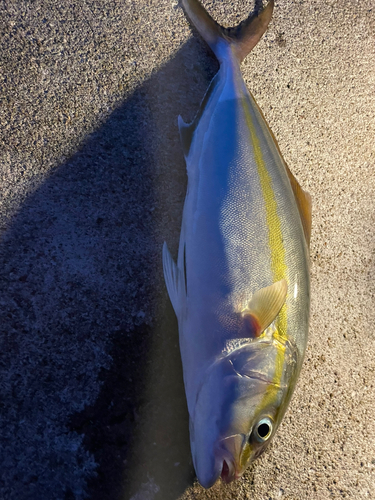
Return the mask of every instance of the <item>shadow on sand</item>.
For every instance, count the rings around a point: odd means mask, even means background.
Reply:
[[[192,118],[217,66],[199,40],[193,38],[179,50],[175,57],[135,91],[85,143],[77,153],[54,171],[46,182],[30,196],[14,219],[0,245],[1,270],[2,336],[3,407],[2,418],[4,449],[11,461],[5,473],[11,476],[18,498],[83,498],[85,490],[91,500],[158,499],[176,499],[194,479],[189,447],[188,421],[178,343],[177,323],[163,283],[161,260],[161,246],[164,239],[173,238],[169,246],[176,252],[186,183],[185,167],[178,136],[177,117],[180,112],[187,120]]]

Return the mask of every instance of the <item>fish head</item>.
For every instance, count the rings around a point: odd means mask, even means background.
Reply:
[[[220,476],[226,482],[230,482],[242,476],[249,464],[263,453],[269,444],[284,414],[295,384],[297,359],[296,352],[289,343],[255,342],[237,349],[216,361],[207,371],[199,389],[193,414],[190,421],[190,437],[193,460],[199,482],[206,488],[211,487]]]

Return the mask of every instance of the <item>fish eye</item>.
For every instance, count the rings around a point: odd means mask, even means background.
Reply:
[[[256,425],[254,429],[253,434],[255,438],[258,442],[262,443],[268,440],[270,437],[272,433],[273,425],[271,419],[267,417],[261,419]]]

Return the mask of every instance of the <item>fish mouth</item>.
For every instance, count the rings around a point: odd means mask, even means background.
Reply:
[[[235,467],[233,463],[229,460],[224,459],[221,474],[221,480],[227,484],[233,481],[238,479],[242,476],[242,472],[238,472]]]
[[[230,461],[228,465],[228,462],[225,460],[224,459],[221,473],[221,477],[222,481],[228,484],[234,480],[233,466]]]
[[[234,435],[226,438],[221,441],[221,453],[222,459],[221,478],[225,483],[229,483],[241,477],[244,471],[244,469],[239,466],[239,461],[243,440],[243,435]]]

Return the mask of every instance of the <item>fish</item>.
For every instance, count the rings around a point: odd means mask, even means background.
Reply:
[[[308,338],[310,301],[309,246],[311,231],[311,196],[303,190],[283,159],[275,138],[241,75],[240,64],[261,38],[271,20],[274,4],[272,0],[260,11],[253,13],[235,28],[225,28],[217,24],[198,0],[181,0],[184,11],[219,61],[219,69],[212,80],[193,121],[188,124],[178,117],[179,132],[187,169],[188,185],[183,211],[177,263],[173,259],[165,242],[163,248],[163,269],[167,290],[178,321],[179,340],[188,410],[191,453],[198,481],[205,488],[210,488],[220,478],[227,483],[241,477],[249,465],[265,451],[277,431],[291,398],[301,369]]]

